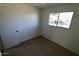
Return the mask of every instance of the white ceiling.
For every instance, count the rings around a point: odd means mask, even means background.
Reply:
[[[28,3],[28,5],[31,5],[37,7],[43,8],[51,6],[63,4],[61,3]]]
[[[60,5],[65,5],[63,4],[67,5],[69,4],[70,5],[74,5],[79,6],[79,3],[24,3],[26,4],[37,7],[44,8],[53,6]]]

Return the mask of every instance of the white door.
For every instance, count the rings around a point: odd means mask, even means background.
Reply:
[[[1,36],[5,49],[12,47],[19,44],[20,43],[19,38],[19,30],[17,28],[17,20],[14,19],[16,18],[13,11],[14,10],[9,9],[11,8],[5,7],[0,7],[0,32]]]

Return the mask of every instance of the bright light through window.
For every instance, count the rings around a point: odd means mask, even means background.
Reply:
[[[60,13],[50,13],[49,16],[49,25],[51,25],[56,26],[57,24],[58,14]]]
[[[72,20],[73,12],[65,12],[61,13],[49,13],[49,25],[62,27],[67,28],[71,27],[70,26],[71,20]]]

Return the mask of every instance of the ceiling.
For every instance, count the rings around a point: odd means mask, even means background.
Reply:
[[[61,3],[27,3],[30,5],[37,7],[43,8],[51,6],[63,4]]]
[[[72,5],[79,6],[79,3],[24,3],[35,7],[44,8],[54,6],[55,6],[58,5],[56,6],[61,5]]]

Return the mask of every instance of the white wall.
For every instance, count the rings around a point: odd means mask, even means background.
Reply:
[[[40,24],[39,26],[39,15],[40,17],[39,9],[36,8],[28,5],[20,4],[0,4],[0,32],[3,43],[5,48],[13,47],[14,46],[20,43],[21,42],[25,41],[34,37],[38,36],[40,32],[38,31],[40,31],[39,28]],[[16,30],[18,30],[17,34],[16,31]]]
[[[3,48],[3,43],[1,39],[1,36],[0,38],[0,49],[1,51],[4,47]]]
[[[42,22],[42,30],[41,28],[42,33],[41,34],[45,37],[51,40],[64,47],[74,52],[79,54],[79,5],[71,4],[65,4],[57,6],[52,6],[48,8],[43,9],[43,13]],[[64,11],[69,11],[67,12],[72,11],[70,12],[74,11],[74,13],[72,21],[70,28],[71,29],[59,28],[61,27],[48,26],[48,13],[51,12],[63,12]]]

